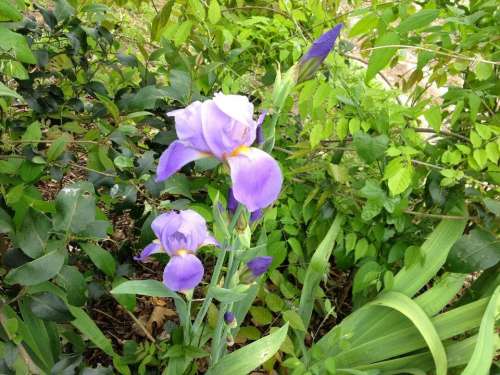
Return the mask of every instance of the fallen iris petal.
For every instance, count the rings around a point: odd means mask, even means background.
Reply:
[[[158,253],[162,251],[160,243],[152,242],[143,249],[139,255],[140,256],[135,256],[133,259],[137,261],[141,261],[142,262],[151,255],[155,253]]]
[[[261,275],[266,272],[269,268],[272,262],[273,257],[271,256],[258,256],[247,262],[247,266],[250,270],[255,278]]]
[[[200,283],[203,277],[204,269],[201,261],[193,254],[184,254],[173,256],[167,264],[164,270],[163,277],[163,282],[166,286],[168,288],[173,291],[185,291],[193,289]]]
[[[227,159],[230,168],[231,178],[233,185],[233,193],[236,200],[246,206],[248,210],[252,212],[270,205],[277,199],[281,189],[283,177],[277,161],[264,151],[256,148],[249,148]]]

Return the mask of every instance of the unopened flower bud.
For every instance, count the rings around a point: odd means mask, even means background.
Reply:
[[[224,320],[226,324],[230,328],[236,328],[237,324],[234,313],[229,311],[228,311],[224,313]]]
[[[340,33],[343,24],[338,24],[315,40],[310,48],[298,63],[298,67],[299,71],[298,76],[298,83],[306,81],[314,77],[319,68],[330,52],[333,48],[334,44]]]

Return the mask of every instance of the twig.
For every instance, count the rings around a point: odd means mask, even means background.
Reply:
[[[355,60],[362,63],[366,65],[368,65],[368,62],[365,60],[356,56],[348,54],[344,54],[347,58]],[[377,74],[382,78],[391,89],[395,89],[393,85],[385,75],[380,71]],[[396,101],[397,99],[398,104],[402,105],[402,103],[398,96],[396,96]]]
[[[261,6],[252,6],[247,6],[235,7],[227,8],[223,9],[222,12],[226,12],[234,10],[238,10],[255,9],[266,10],[275,13],[279,14],[287,18],[290,16],[286,13],[280,10],[269,7]]]
[[[430,133],[441,134],[446,136],[455,137],[460,139],[470,144],[470,140],[466,137],[460,134],[444,130],[436,131],[432,129],[428,128],[413,128],[416,132],[423,133]]]
[[[115,174],[112,174],[104,172],[99,171],[94,169],[83,166],[80,165],[72,162],[69,162],[68,165],[84,170],[88,170],[86,171],[97,173],[105,176],[112,177],[119,177]]]
[[[467,219],[467,217],[461,216],[449,215],[433,214],[421,212],[414,211],[407,209],[404,212],[411,215],[418,216],[433,218],[441,219],[458,220],[463,220]]]
[[[19,353],[23,360],[27,366],[30,374],[41,374],[42,372],[38,367],[33,361],[28,353],[22,344],[18,344],[17,347]],[[0,322],[3,326],[7,320],[2,311],[0,311]],[[14,339],[10,336],[8,331],[7,330],[7,334],[10,340]]]
[[[55,142],[59,140],[9,140],[8,143],[18,144],[33,143],[42,143],[49,144]],[[100,143],[96,141],[82,140],[73,140],[68,143],[81,144],[100,144]]]
[[[146,328],[139,319],[136,318],[135,315],[126,309],[125,310],[130,317],[131,317],[138,326],[144,333],[147,338],[153,343],[157,343],[156,342],[154,338],[148,331]]]
[[[418,46],[404,45],[394,44],[396,45],[373,46],[375,47],[364,48],[359,50],[361,52],[388,48],[411,49],[420,50],[434,53],[440,55],[456,58],[473,62],[481,62],[494,65],[500,65],[500,61],[495,61],[478,58],[473,58],[452,53],[448,53],[437,50],[430,48],[422,47]]]

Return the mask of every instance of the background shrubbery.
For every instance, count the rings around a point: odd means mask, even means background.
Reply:
[[[428,372],[440,361],[435,342],[444,342],[450,367],[458,374],[471,358],[468,374],[479,374],[491,362],[492,350],[472,355],[477,339],[488,349],[495,346],[491,329],[497,316],[499,242],[500,124],[498,114],[498,24],[500,15],[496,1],[472,1],[467,5],[438,0],[425,2],[295,1],[102,1],[66,0],[32,2],[4,0],[0,3],[0,247],[1,254],[0,373],[20,374],[36,372],[60,374],[159,373],[175,358],[197,359],[189,371],[207,370],[204,347],[181,347],[182,337],[172,299],[109,293],[127,278],[160,279],[163,261],[137,265],[131,258],[154,238],[149,225],[161,210],[193,208],[213,224],[212,203],[227,194],[228,180],[222,171],[204,162],[193,163],[164,183],[153,181],[159,154],[176,138],[172,119],[164,113],[220,92],[248,95],[258,110],[274,110],[271,95],[273,83],[301,57],[314,38],[338,22],[345,23],[339,41],[315,78],[295,87],[277,118],[275,156],[279,161],[286,180],[279,200],[256,227],[252,245],[264,239],[273,263],[267,279],[260,282],[256,300],[235,339],[237,348],[260,338],[289,322],[291,328],[279,351],[262,365],[265,370],[281,373],[336,373],[389,373],[406,369]],[[424,340],[402,315],[372,305],[378,303],[400,311],[414,323]],[[388,296],[375,299],[382,290],[399,292],[415,299]],[[207,328],[213,327],[218,304],[210,305]],[[214,258],[211,250],[202,253],[207,270]],[[437,339],[427,332],[426,323],[437,326]],[[311,322],[304,318],[306,302],[312,310]],[[400,363],[375,365],[400,355]],[[176,373],[172,364],[165,373]]]

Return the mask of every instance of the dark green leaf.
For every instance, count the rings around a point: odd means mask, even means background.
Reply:
[[[67,293],[67,297],[68,301],[71,305],[77,306],[81,306],[85,304],[86,298],[85,294],[87,289],[84,277],[76,267],[72,266],[64,265],[61,270],[59,274],[57,279],[59,284],[64,287]]]
[[[56,201],[56,212],[54,215],[54,229],[69,233],[78,233],[84,231],[88,225],[95,221],[95,205],[94,186],[89,182],[84,181],[75,183],[64,188],[57,194]]]
[[[44,320],[53,321],[61,323],[69,321],[73,319],[73,317],[63,300],[57,296],[49,292],[42,293],[36,294],[30,296],[29,301],[29,306],[33,314],[39,318]]]
[[[81,248],[85,251],[97,268],[104,272],[107,275],[111,277],[114,275],[116,268],[116,263],[114,257],[110,253],[99,246],[91,243],[81,243]]]
[[[8,213],[1,208],[0,209],[0,234],[8,233],[13,231],[14,230],[12,221],[11,217],[7,214]]]
[[[4,281],[9,284],[19,284],[29,286],[38,284],[55,276],[61,268],[64,262],[66,254],[66,249],[62,247],[52,251],[45,255],[39,258],[10,271],[5,277]]]
[[[478,228],[472,230],[470,233],[465,235],[453,245],[447,260],[447,267],[453,272],[469,273],[483,270],[491,267],[498,263],[500,259],[500,240],[490,233],[482,229]]]
[[[49,237],[49,233],[52,226],[49,218],[45,215],[37,211],[31,209],[26,216],[20,229],[16,234],[17,245],[22,249],[24,253],[34,259],[39,258],[43,253]]]
[[[63,153],[68,143],[71,142],[72,137],[65,133],[59,137],[52,143],[47,151],[47,160],[49,161],[53,161],[59,158]]]

